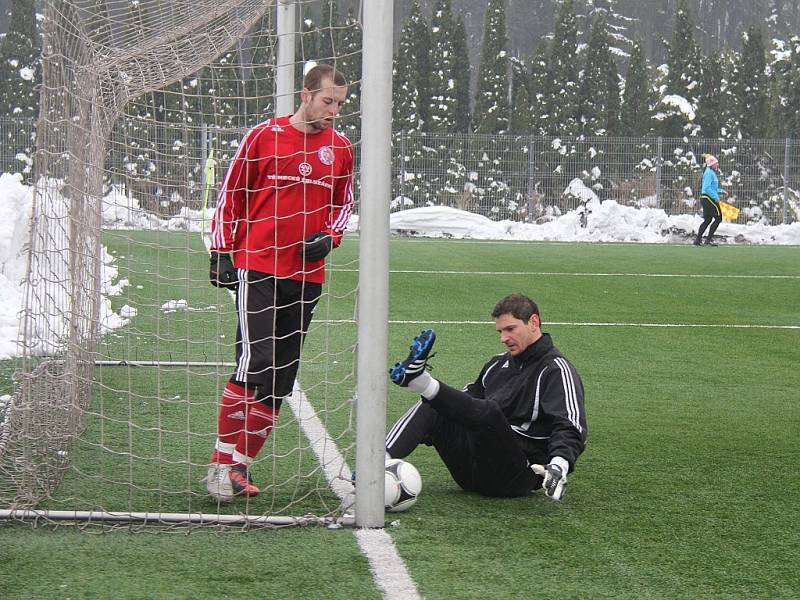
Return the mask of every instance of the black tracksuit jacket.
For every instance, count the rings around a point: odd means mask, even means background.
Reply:
[[[517,357],[507,353],[495,356],[485,364],[476,380],[464,389],[470,396],[494,400],[499,405],[517,436],[519,444],[531,462],[544,464],[557,455],[569,461],[571,471],[577,459],[584,449],[587,437],[587,422],[585,413],[583,384],[575,368],[555,347],[549,334],[546,334]]]

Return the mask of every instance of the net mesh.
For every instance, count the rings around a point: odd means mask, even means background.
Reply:
[[[91,520],[113,522],[120,514],[126,522],[263,522],[274,517],[287,523],[336,519],[343,514],[354,444],[353,414],[357,251],[346,242],[330,256],[328,278],[307,338],[296,388],[252,470],[262,494],[227,506],[209,500],[202,482],[216,435],[216,417],[220,395],[233,366],[236,318],[231,295],[208,285],[207,237],[219,182],[246,130],[274,114],[277,42],[275,3],[262,0],[215,1],[57,0],[46,3],[43,86],[37,134],[33,212],[20,340],[22,353],[16,391],[0,415],[0,509],[46,511],[44,521],[61,511],[85,511]],[[297,82],[307,60],[335,63],[353,83],[341,123],[355,124],[360,31],[356,18],[321,13],[317,3],[298,3]]]

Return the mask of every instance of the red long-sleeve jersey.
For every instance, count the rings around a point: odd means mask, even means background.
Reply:
[[[221,186],[216,210],[211,224],[212,250],[232,254],[234,266],[296,280],[323,283],[325,277],[324,260],[304,262],[302,256],[303,241],[314,233],[323,232],[332,235],[334,247],[339,245],[352,211],[353,201],[353,148],[347,137],[331,128],[312,134],[303,133],[290,124],[288,115],[259,124],[247,133],[239,146]]]

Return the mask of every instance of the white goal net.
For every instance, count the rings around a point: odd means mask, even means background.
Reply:
[[[328,524],[346,521],[351,470],[355,460],[356,324],[359,254],[357,237],[348,234],[328,258],[327,278],[306,339],[295,386],[250,472],[261,494],[221,504],[208,496],[204,479],[216,440],[219,403],[235,361],[236,308],[230,292],[209,285],[208,235],[220,184],[245,132],[276,113],[279,36],[276,29],[280,6],[266,0],[49,0],[46,6],[43,85],[34,169],[34,203],[20,341],[22,351],[15,392],[0,414],[0,506],[7,518],[80,519],[96,523],[213,523],[274,525],[313,522]],[[290,104],[296,104],[307,61],[333,64],[351,83],[336,129],[348,136],[359,156],[361,29],[358,13],[332,14],[333,2],[287,2],[297,11],[292,39],[294,87]]]

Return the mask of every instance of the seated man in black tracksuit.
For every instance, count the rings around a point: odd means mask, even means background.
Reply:
[[[421,399],[392,427],[386,438],[386,453],[393,458],[405,458],[421,443],[433,445],[459,487],[488,496],[522,496],[542,486],[549,497],[558,500],[563,496],[566,478],[585,446],[587,434],[583,384],[575,368],[554,346],[549,334],[542,332],[538,306],[523,294],[512,294],[499,301],[492,312],[501,341],[508,351],[493,357],[485,364],[475,381],[460,392],[433,378],[425,368],[436,337],[433,330],[426,330],[414,339],[409,356],[389,370],[392,381],[421,395]]]

